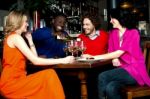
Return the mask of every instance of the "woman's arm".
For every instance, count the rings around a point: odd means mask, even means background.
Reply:
[[[82,57],[84,58],[88,58],[101,59],[114,59],[119,58],[123,53],[124,55],[124,51],[120,50],[119,50],[112,52],[100,55],[93,56],[88,54],[83,54]]]
[[[29,45],[30,48],[33,53],[37,56],[38,56],[35,46],[33,42],[31,33],[30,32],[26,32],[28,33],[25,33],[25,37],[27,38]]]
[[[124,51],[122,50],[116,50],[116,51],[109,53],[101,55],[93,56],[94,58],[99,59],[114,59],[119,58],[123,53],[124,55]]]
[[[7,39],[9,43],[9,40],[13,46],[18,48],[27,58],[27,59],[33,63],[35,65],[51,65],[63,63],[65,64],[66,63],[72,63],[74,61],[74,57],[70,56],[66,57],[67,58],[53,59],[47,59],[41,58],[35,55],[29,48],[22,37],[19,35],[16,34],[12,35]]]

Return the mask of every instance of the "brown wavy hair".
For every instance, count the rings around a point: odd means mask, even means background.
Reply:
[[[88,13],[84,14],[82,18],[82,22],[83,24],[83,20],[86,18],[89,18],[87,19],[91,20],[92,24],[94,25],[96,30],[100,29],[101,26],[100,21],[100,17],[95,15],[95,16]]]

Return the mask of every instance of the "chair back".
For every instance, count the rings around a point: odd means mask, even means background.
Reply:
[[[148,72],[150,75],[150,41],[145,41],[144,46],[144,55],[145,59]]]
[[[127,97],[127,99],[131,99],[139,97],[150,96],[150,87],[148,86],[144,86],[134,85],[136,86],[132,85],[130,86],[128,86],[124,87],[122,91],[125,92],[125,93]],[[143,52],[145,59],[146,64],[148,73],[150,74],[150,41],[145,41],[144,44],[143,48]]]

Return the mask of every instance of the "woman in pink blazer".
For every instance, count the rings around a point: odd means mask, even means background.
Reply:
[[[110,32],[109,34],[108,51],[109,53],[101,55],[93,56],[85,54],[83,57],[92,57],[102,59],[112,59],[113,66],[115,67],[115,68],[111,70],[105,71],[99,74],[98,79],[98,89],[99,99],[103,99],[106,95],[107,97],[107,99],[122,99],[121,92],[121,87],[131,84],[137,84],[142,85],[140,86],[146,85],[150,86],[150,79],[146,70],[145,60],[143,56],[142,51],[140,47],[140,38],[139,31],[135,28],[136,26],[135,22],[138,22],[133,20],[136,19],[132,17],[132,13],[126,11],[126,12],[120,10],[114,9],[110,11],[110,18],[111,18],[110,22],[113,26],[113,28]]]

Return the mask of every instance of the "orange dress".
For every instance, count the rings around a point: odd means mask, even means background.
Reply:
[[[33,74],[27,75],[26,70],[26,59],[24,55],[16,48],[10,48],[6,42],[5,40],[4,44],[3,55],[3,62],[2,60],[3,66],[3,70],[1,75],[0,84],[0,92],[6,97],[12,99],[65,99],[63,88],[59,79],[55,71],[56,70],[50,69],[43,70]]]

